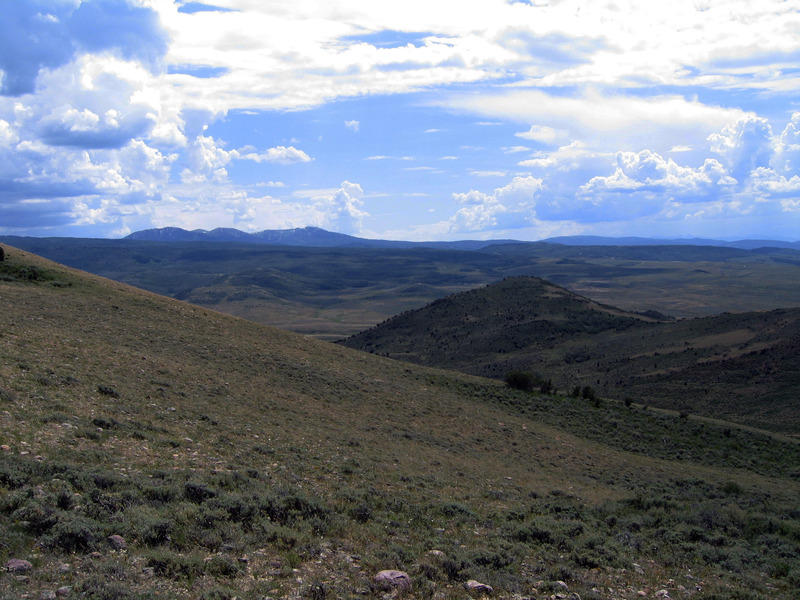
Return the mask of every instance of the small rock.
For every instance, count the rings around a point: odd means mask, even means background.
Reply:
[[[116,550],[126,550],[127,546],[126,540],[120,535],[115,534],[108,536],[107,540],[112,548]]]
[[[23,573],[29,571],[33,568],[31,562],[21,559],[13,558],[8,560],[6,564],[6,569],[10,572],[19,573]]]
[[[564,581],[556,581],[552,583],[554,590],[560,591],[567,592],[570,590],[569,589],[567,585]]]
[[[668,590],[664,589],[663,589],[656,591],[655,596],[658,598],[666,598],[666,599],[670,598]]]
[[[43,591],[40,595],[40,600],[56,600],[57,596],[55,592],[53,591]]]
[[[96,551],[91,553],[90,554],[89,556],[94,559],[98,559],[102,558],[103,555],[99,552]]]
[[[68,586],[64,586],[59,588],[56,590],[56,596],[59,597],[66,597],[70,596],[72,592],[72,588]]]
[[[144,567],[142,571],[144,577],[149,578],[151,578],[155,576],[155,572],[154,568],[150,567]]]
[[[392,589],[392,588],[403,591],[409,590],[411,587],[411,581],[409,575],[405,572],[394,570],[382,570],[376,574],[374,580],[379,586],[385,589]]]
[[[475,580],[470,580],[465,583],[465,587],[468,591],[491,595],[494,591],[492,587],[487,584],[482,583]]]
[[[4,445],[0,445],[0,450],[5,451],[10,451],[10,446],[3,444]]]
[[[567,600],[581,600],[581,598],[579,594],[575,592],[571,592],[567,597]]]
[[[64,563],[59,566],[57,570],[59,574],[67,574],[71,572],[71,566],[68,564]]]

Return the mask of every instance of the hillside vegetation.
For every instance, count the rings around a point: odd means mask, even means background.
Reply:
[[[332,341],[357,333],[403,311],[419,308],[441,297],[515,276],[538,276],[582,295],[630,311],[655,311],[678,317],[686,317],[800,306],[800,252],[790,249],[768,248],[748,250],[707,246],[569,246],[545,243],[495,244],[473,251],[423,247],[397,248],[328,248],[261,246],[241,243],[162,243],[128,240],[93,240],[62,238],[4,238],[11,244],[58,262],[137,287],[266,324]]]
[[[71,270],[8,246],[0,269],[0,561],[28,560],[27,568],[0,576],[0,598],[44,598],[58,590],[76,597],[100,599],[203,598],[349,598],[384,597],[374,575],[384,568],[408,572],[412,587],[403,598],[471,598],[464,584],[471,578],[491,586],[498,598],[545,598],[576,593],[583,600],[649,597],[770,600],[795,598],[800,588],[800,445],[774,434],[618,404],[597,407],[582,399],[513,390],[501,382],[398,362],[255,324]]]
[[[800,309],[785,309],[679,320],[669,319],[654,312],[632,313],[602,305],[538,278],[520,277],[444,298],[416,311],[409,311],[341,342],[347,346],[408,361],[501,379],[510,371],[528,371],[565,392],[588,386],[598,395],[721,418],[800,436],[800,410],[796,401],[800,382]]]

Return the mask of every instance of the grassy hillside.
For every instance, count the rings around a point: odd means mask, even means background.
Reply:
[[[10,247],[0,268],[0,560],[25,559],[32,569],[0,577],[0,598],[42,598],[65,586],[81,598],[346,598],[383,597],[373,577],[381,569],[404,569],[413,584],[405,598],[469,598],[463,583],[474,578],[494,587],[496,598],[543,598],[568,591],[589,599],[654,597],[666,589],[671,597],[793,599],[800,588],[800,446],[780,436],[618,404],[599,409],[580,399],[524,393],[487,379],[409,365],[262,326],[70,270]],[[128,548],[116,549],[107,538],[122,535]]]
[[[448,368],[501,379],[510,371],[530,371],[564,391],[590,386],[597,395],[712,416],[800,436],[800,409],[796,400],[800,383],[800,308],[724,315],[674,321],[654,313],[630,313],[595,302],[540,279],[515,278],[441,299],[422,309],[407,312],[341,342],[350,347],[426,365]]]
[[[5,238],[11,244],[67,265],[145,289],[272,326],[331,340],[357,333],[387,318],[457,292],[520,275],[541,277],[592,299],[629,310],[652,310],[679,317],[712,315],[727,311],[765,310],[800,306],[800,252],[788,249],[745,250],[697,246],[568,246],[542,243],[494,245],[479,251],[460,251],[428,248],[291,248],[230,243],[161,243],[126,240],[92,240],[61,238]]]

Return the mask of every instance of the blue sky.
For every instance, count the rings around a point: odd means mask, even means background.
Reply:
[[[545,0],[517,1],[407,0],[401,3],[370,0],[222,0],[206,3],[169,0],[1,0],[4,17],[0,23],[0,234],[45,236],[116,237],[151,227],[274,229],[315,226],[363,237],[418,240],[515,238],[527,241],[562,235],[800,239],[800,0],[676,0],[672,2]]]

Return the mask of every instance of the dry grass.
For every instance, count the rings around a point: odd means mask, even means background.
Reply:
[[[5,540],[0,546],[0,559],[18,556],[34,562],[34,571],[23,580],[8,575],[0,580],[0,597],[33,597],[66,584],[90,598],[104,598],[100,582],[121,598],[378,597],[371,578],[380,568],[402,568],[411,572],[416,587],[407,597],[464,598],[463,580],[471,576],[489,581],[501,597],[545,595],[549,580],[564,579],[583,598],[625,598],[667,587],[703,587],[689,596],[726,598],[744,582],[754,586],[754,597],[791,598],[796,591],[791,567],[760,578],[761,562],[749,568],[733,535],[725,544],[726,556],[701,560],[687,547],[674,557],[647,545],[659,535],[651,520],[668,509],[644,503],[644,497],[660,498],[676,511],[716,505],[730,523],[782,519],[788,529],[773,535],[786,551],[797,551],[799,483],[789,475],[761,476],[741,458],[734,468],[709,467],[696,460],[666,460],[620,449],[611,431],[588,439],[582,427],[605,428],[598,412],[586,407],[583,419],[557,415],[568,399],[529,397],[490,380],[403,364],[237,319],[64,268],[9,247],[6,266],[36,266],[46,279],[0,281],[0,433],[3,499],[0,515]],[[36,531],[31,511],[38,507],[57,515],[68,531],[58,539],[46,522]],[[130,546],[126,552],[111,552],[101,541],[117,528],[124,530]],[[639,548],[617,541],[634,520]],[[244,509],[256,511],[248,520],[237,516]],[[630,418],[652,418],[638,410]],[[430,553],[442,550],[445,563]]]

